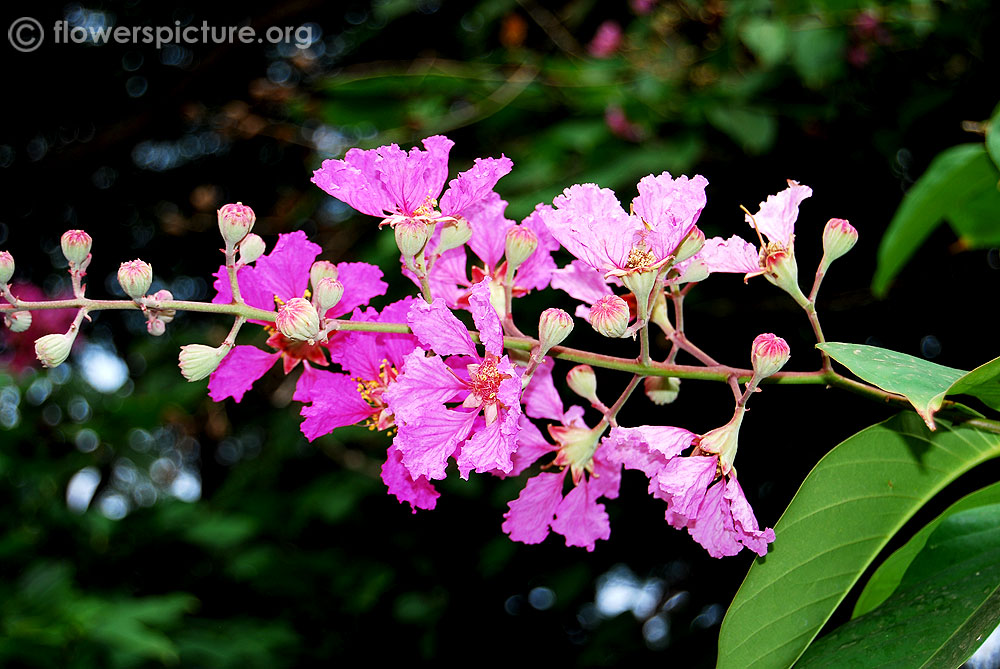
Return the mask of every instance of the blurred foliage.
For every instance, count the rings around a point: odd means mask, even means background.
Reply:
[[[970,368],[994,335],[928,324],[931,296],[922,267],[931,262],[948,281],[978,281],[990,271],[925,247],[897,280],[913,297],[887,309],[867,297],[875,245],[902,192],[940,150],[969,140],[958,120],[985,118],[995,100],[997,10],[988,2],[684,2],[575,0],[556,7],[530,0],[473,3],[391,0],[365,4],[309,3],[240,7],[257,25],[313,22],[322,38],[307,49],[209,46],[157,51],[80,46],[13,62],[11,90],[27,91],[0,132],[0,244],[18,257],[18,278],[57,294],[67,283],[36,255],[64,268],[57,240],[66,227],[85,227],[95,238],[90,294],[114,294],[116,263],[139,254],[153,263],[159,283],[182,299],[210,299],[209,275],[218,262],[213,210],[228,200],[251,202],[268,243],[280,232],[303,228],[326,249],[324,258],[374,261],[395,277],[397,254],[391,238],[308,183],[309,171],[352,146],[372,147],[447,132],[457,140],[452,175],[480,155],[508,154],[516,166],[498,187],[518,219],[574,182],[595,181],[630,197],[637,179],[650,172],[701,172],[713,183],[703,221],[708,234],[730,234],[742,218],[736,206],[775,192],[789,175],[817,188],[810,209],[850,218],[862,232],[852,267],[825,285],[828,337],[853,341],[870,336],[914,353],[918,334],[937,333],[954,367]],[[500,531],[500,517],[521,481],[447,481],[439,510],[414,515],[386,495],[378,476],[386,441],[361,429],[344,430],[309,445],[301,437],[288,381],[273,371],[239,404],[210,402],[201,383],[183,385],[175,367],[179,344],[222,340],[225,324],[181,315],[162,339],[146,339],[141,320],[100,313],[84,335],[127,361],[130,380],[117,390],[99,392],[84,382],[78,353],[71,373],[20,370],[10,353],[30,357],[30,339],[0,331],[0,455],[0,558],[9,577],[0,582],[0,664],[18,666],[311,666],[334,658],[418,660],[479,657],[608,666],[673,658],[687,666],[712,666],[719,621],[749,562],[709,560],[687,537],[669,530],[639,481],[626,475],[622,498],[609,506],[613,538],[591,555],[565,548],[555,538],[536,548],[513,544]],[[823,396],[826,409],[857,421],[808,441],[814,399],[774,390],[782,400],[758,406],[744,440],[767,447],[778,423],[796,443],[778,458],[747,458],[740,471],[762,523],[772,524],[822,450],[884,412],[855,400]],[[699,344],[714,352],[769,329],[810,336],[798,313],[758,285],[734,296],[731,283],[688,298]],[[103,9],[121,24],[236,23],[222,6],[173,7],[130,2]],[[680,415],[695,432],[715,427],[728,390],[687,384],[663,422]],[[67,489],[81,471],[100,482],[77,512],[67,508]],[[599,597],[644,592],[650,605],[597,606]],[[626,409],[622,420],[648,420],[648,404]],[[805,262],[819,241],[802,236],[796,249]],[[948,295],[949,304],[961,311],[963,296]],[[409,286],[391,279],[395,298]]]

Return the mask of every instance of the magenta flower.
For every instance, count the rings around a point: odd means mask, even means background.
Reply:
[[[666,521],[677,529],[687,528],[690,535],[714,557],[733,556],[746,547],[760,555],[766,555],[768,544],[775,540],[773,529],[761,530],[731,466],[740,421],[736,419],[729,424],[700,437],[680,428],[661,426],[643,426],[635,428],[614,428],[608,438],[608,460],[643,472],[650,479],[649,492],[667,502]],[[696,447],[690,455],[682,457],[682,453],[692,446]]]
[[[237,274],[241,296],[248,305],[272,311],[276,304],[303,297],[309,284],[309,270],[322,248],[308,240],[304,232],[283,233],[271,253],[258,258],[254,266],[241,267]],[[208,387],[210,395],[215,402],[231,397],[239,403],[246,391],[281,358],[285,375],[301,362],[308,373],[313,371],[309,363],[327,367],[326,344],[289,340],[265,321],[251,321],[264,326],[272,334],[266,342],[275,352],[264,351],[252,346],[235,346],[211,375]],[[382,279],[381,269],[366,263],[338,263],[337,270],[345,291],[339,302],[322,316],[336,318],[368,302],[373,297],[384,294],[388,286]],[[212,303],[228,304],[233,301],[226,267],[219,267],[214,285],[217,293]]]
[[[657,176],[650,175],[639,181],[638,188],[639,194],[632,202],[633,215],[626,213],[612,191],[590,184],[572,186],[554,200],[555,209],[540,209],[544,221],[555,238],[574,256],[607,276],[622,276],[659,269],[670,263],[677,248],[693,228],[706,202],[705,188],[708,182],[700,174],[689,180],[685,175],[675,179],[665,172]]]
[[[620,48],[623,37],[622,27],[616,22],[611,20],[606,20],[600,24],[592,40],[587,47],[590,54],[597,58],[608,58]]]
[[[448,459],[454,454],[463,479],[473,470],[509,472],[512,468],[511,456],[516,448],[521,410],[522,370],[514,366],[503,352],[503,333],[499,317],[489,301],[489,282],[485,280],[471,288],[469,301],[473,317],[486,353],[480,356],[465,327],[439,298],[430,304],[415,301],[409,310],[408,322],[419,342],[438,354],[428,357],[420,347],[407,356],[402,372],[384,395],[398,428],[394,444],[401,454],[402,462],[413,478],[444,479]]]
[[[394,144],[370,150],[350,149],[343,160],[326,159],[311,181],[334,197],[363,213],[383,218],[382,224],[392,225],[404,219],[417,219],[429,223],[456,218],[467,208],[490,193],[498,180],[513,168],[509,158],[477,158],[473,167],[452,180],[447,191],[441,195],[448,173],[448,155],[455,142],[439,134],[422,140],[424,150],[414,147],[407,153]]]
[[[610,524],[604,505],[598,502],[599,498],[613,499],[618,496],[622,466],[608,460],[601,430],[592,430],[582,421],[583,409],[577,405],[564,412],[562,403],[552,384],[549,370],[548,382],[537,385],[533,398],[526,398],[530,412],[537,416],[558,419],[562,425],[548,425],[548,432],[556,444],[549,443],[533,423],[523,419],[522,429],[511,475],[519,473],[544,456],[554,452],[555,457],[543,472],[530,478],[517,499],[509,502],[502,529],[515,541],[531,544],[541,543],[551,530],[565,537],[567,546],[579,546],[593,552],[597,540],[610,538]],[[567,473],[573,488],[564,495]],[[562,469],[557,472],[550,471],[555,466]]]
[[[488,278],[494,305],[500,313],[504,304],[503,287],[507,266],[504,258],[506,233],[517,224],[504,216],[508,203],[495,193],[489,193],[486,197],[472,205],[464,213],[473,232],[468,245],[481,264],[472,266],[470,280],[466,250],[463,246],[449,250],[433,259],[428,278],[434,296],[441,297],[450,308],[469,309],[469,293],[472,286]],[[556,266],[551,254],[559,248],[559,244],[542,221],[539,211],[544,205],[540,205],[520,224],[534,233],[538,241],[536,249],[516,270],[514,276],[513,297],[520,297],[531,291],[546,288]],[[419,286],[419,280],[405,266],[403,272]],[[427,247],[433,248],[441,234],[437,230]]]

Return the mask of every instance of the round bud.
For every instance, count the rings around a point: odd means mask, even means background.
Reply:
[[[630,316],[628,304],[620,297],[616,295],[605,295],[596,301],[590,310],[590,321],[593,328],[602,335],[612,338],[621,338],[627,330]]]
[[[63,363],[69,357],[75,337],[75,331],[72,336],[69,334],[51,334],[40,337],[35,342],[35,350],[36,356],[44,367],[49,368],[55,367]]]
[[[166,323],[158,317],[154,317],[147,320],[146,325],[148,333],[153,336],[161,336],[165,333],[166,327]]]
[[[538,245],[538,236],[529,228],[522,225],[515,225],[508,229],[505,238],[505,256],[509,267],[515,269],[528,259],[535,251]]]
[[[118,271],[117,278],[124,292],[133,299],[137,299],[145,295],[151,285],[152,279],[152,270],[151,265],[140,260],[136,259],[122,263]]]
[[[549,308],[542,312],[539,319],[539,333],[540,355],[544,356],[552,347],[561,344],[574,328],[573,318],[564,310],[556,308]]]
[[[834,260],[844,255],[853,248],[858,239],[858,232],[846,219],[831,218],[824,228],[822,240],[824,252],[823,263],[826,267]]]
[[[751,360],[755,376],[760,380],[770,376],[780,370],[786,363],[790,355],[790,348],[785,340],[773,334],[767,333],[756,337],[752,345],[751,354]]]
[[[581,397],[595,404],[599,403],[596,392],[597,386],[596,376],[593,368],[588,365],[577,365],[568,372],[566,379],[569,386],[572,391]]]
[[[805,299],[798,285],[798,276],[797,263],[794,255],[791,250],[781,250],[772,251],[765,257],[764,266],[766,272],[764,276],[770,282],[788,293],[800,303]]]
[[[310,268],[310,283],[314,290],[323,278],[329,278],[338,279],[338,271],[337,267],[334,263],[327,261],[315,261]]]
[[[0,285],[6,285],[10,280],[13,275],[15,268],[15,263],[12,255],[7,251],[0,251]]]
[[[61,246],[63,254],[72,267],[78,267],[86,260],[90,253],[92,245],[92,239],[90,235],[82,230],[69,230],[62,235],[61,240]]]
[[[428,238],[427,231],[427,224],[420,220],[408,218],[401,221],[394,226],[394,234],[396,243],[402,255],[407,258],[412,258],[418,254],[424,247]]]
[[[694,227],[677,249],[674,261],[675,264],[690,258],[700,251],[705,242],[705,235],[698,227]]]
[[[679,394],[680,384],[681,380],[673,377],[667,377],[649,376],[644,381],[644,389],[647,396],[654,404],[661,405],[669,404],[675,401]]]
[[[239,247],[240,254],[239,259],[240,263],[245,265],[253,262],[261,256],[265,251],[265,244],[262,238],[258,235],[254,233],[250,233],[240,242]]]
[[[217,369],[222,360],[231,348],[225,344],[216,348],[200,344],[181,346],[179,357],[179,365],[182,375],[189,381],[195,381],[205,378]]]
[[[279,331],[288,339],[304,341],[313,341],[319,334],[319,315],[312,303],[303,298],[292,298],[283,305],[276,316],[276,325]]]
[[[344,288],[337,278],[325,277],[314,287],[313,300],[319,314],[325,316],[328,310],[336,305],[340,300],[344,292]]]
[[[234,246],[250,233],[255,223],[255,214],[250,207],[238,202],[234,204],[227,204],[218,210],[218,223],[221,234],[228,246]]]
[[[165,323],[171,322],[174,318],[176,314],[176,309],[156,309],[156,316]],[[156,302],[172,301],[174,298],[171,292],[165,289],[160,289],[151,296]]]
[[[449,250],[460,247],[470,240],[472,236],[472,230],[470,224],[465,218],[460,217],[453,223],[447,224],[442,228],[440,238],[436,252],[443,253]]]
[[[7,326],[12,332],[18,333],[26,331],[31,326],[32,320],[31,312],[27,311],[17,311],[6,315],[4,319]]]

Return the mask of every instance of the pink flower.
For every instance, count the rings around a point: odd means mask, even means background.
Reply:
[[[422,140],[424,150],[415,147],[407,153],[394,144],[370,150],[350,149],[343,160],[326,159],[311,181],[329,194],[363,213],[383,218],[383,224],[393,224],[405,219],[417,218],[429,223],[458,216],[468,207],[490,193],[498,180],[512,169],[512,162],[507,158],[477,158],[473,167],[452,180],[447,191],[441,195],[448,173],[448,155],[454,142],[439,134]],[[440,196],[440,212],[437,204]]]
[[[667,502],[666,521],[677,529],[687,528],[690,535],[714,557],[732,556],[746,546],[759,555],[766,555],[768,543],[775,540],[773,529],[760,530],[731,464],[735,449],[742,412],[738,412],[738,417],[725,426],[700,437],[681,428],[662,426],[643,426],[635,428],[613,428],[607,440],[609,461],[642,471],[650,479],[649,490],[652,495]],[[689,456],[682,456],[683,452],[694,445],[694,449]]]
[[[757,215],[745,214],[746,222],[768,238],[766,248],[761,250],[769,254],[779,251],[793,252],[794,230],[801,202],[812,195],[812,189],[789,178],[788,188],[774,195],[770,195],[765,202],[761,202]]]
[[[304,232],[283,233],[271,253],[260,257],[253,267],[245,266],[239,269],[237,274],[241,296],[248,305],[267,310],[274,310],[276,301],[283,303],[303,296],[308,286],[310,269],[321,248],[308,240]],[[309,363],[327,367],[326,344],[288,339],[267,322],[251,321],[266,327],[271,334],[267,343],[275,352],[267,352],[252,346],[235,346],[211,375],[208,387],[210,395],[216,402],[231,396],[239,403],[247,390],[280,358],[286,375],[302,361],[307,372],[300,381],[313,371]],[[339,281],[344,285],[344,294],[338,303],[322,316],[336,318],[369,301],[373,297],[384,294],[388,286],[381,280],[382,272],[375,266],[365,263],[337,263]],[[219,267],[214,285],[218,293],[212,303],[228,304],[233,301],[226,267]]]
[[[609,276],[620,276],[660,269],[670,263],[677,248],[693,228],[706,202],[705,189],[708,180],[699,175],[690,180],[685,176],[674,179],[665,172],[657,176],[650,175],[639,181],[638,188],[639,194],[632,202],[633,215],[626,213],[612,191],[590,184],[572,186],[554,200],[555,209],[540,209],[543,220],[555,238],[573,255],[587,265]]]
[[[398,428],[394,444],[401,454],[403,464],[413,478],[444,479],[448,459],[455,455],[461,475],[465,479],[472,470],[510,472],[513,466],[511,456],[516,448],[521,410],[522,370],[514,366],[503,352],[503,333],[498,315],[490,304],[488,280],[473,287],[469,295],[471,311],[486,353],[480,356],[465,327],[439,298],[431,304],[415,301],[409,310],[408,321],[419,342],[438,354],[428,357],[420,347],[407,356],[401,374],[384,395]]]
[[[551,386],[550,369],[548,383],[539,385],[532,401],[535,415],[561,420],[562,425],[548,425],[548,431],[556,445],[549,443],[534,424],[524,418],[512,475],[519,473],[547,454],[556,453],[555,457],[543,472],[530,478],[517,499],[509,502],[502,529],[515,541],[531,544],[541,543],[551,530],[565,536],[567,546],[579,546],[593,552],[597,540],[610,538],[610,524],[604,505],[598,502],[599,498],[613,499],[618,496],[622,466],[608,460],[601,430],[592,430],[582,421],[583,409],[575,405],[564,413],[561,401],[553,386],[549,392],[544,386]],[[572,487],[564,496],[568,472]],[[552,472],[552,467],[559,467],[562,471]]]
[[[606,20],[600,24],[592,40],[588,46],[588,52],[593,56],[597,58],[607,58],[614,54],[621,47],[622,37],[622,31],[621,27],[617,22],[610,20]]]
[[[505,217],[507,202],[491,191],[486,197],[467,208],[464,214],[472,229],[472,237],[467,244],[481,264],[472,266],[470,278],[465,247],[452,249],[430,259],[431,267],[428,279],[434,296],[443,298],[449,307],[469,310],[469,293],[472,286],[489,277],[491,294],[499,312],[503,308],[503,284],[508,265],[504,259],[506,234],[517,225]],[[532,291],[546,288],[556,267],[551,255],[560,246],[543,222],[539,212],[544,205],[540,205],[519,225],[532,231],[539,242],[534,251],[515,271],[513,293],[514,297],[520,297]],[[439,229],[428,243],[428,248],[433,249],[440,235]],[[405,266],[403,272],[419,286],[419,281]]]
[[[0,324],[0,364],[14,372],[35,367],[37,363],[35,351],[35,340],[44,335],[65,332],[76,316],[76,309],[48,309],[32,311],[31,325],[23,332],[14,332]],[[39,288],[29,283],[16,282],[10,286],[12,294],[24,301],[38,301],[50,299],[72,299],[72,292],[68,290],[56,295],[48,296]]]

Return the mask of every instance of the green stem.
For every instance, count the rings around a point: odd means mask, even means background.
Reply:
[[[79,298],[34,302],[15,299],[11,305],[0,304],[0,313],[18,310],[26,310],[31,311],[53,309],[73,309],[86,308],[91,311],[110,310],[138,310],[142,307],[133,300],[98,300],[86,298]],[[218,304],[189,301],[168,300],[164,301],[152,301],[146,304],[147,308],[164,309],[233,315],[255,320],[274,321],[276,314],[272,311],[263,310],[244,304]]]

